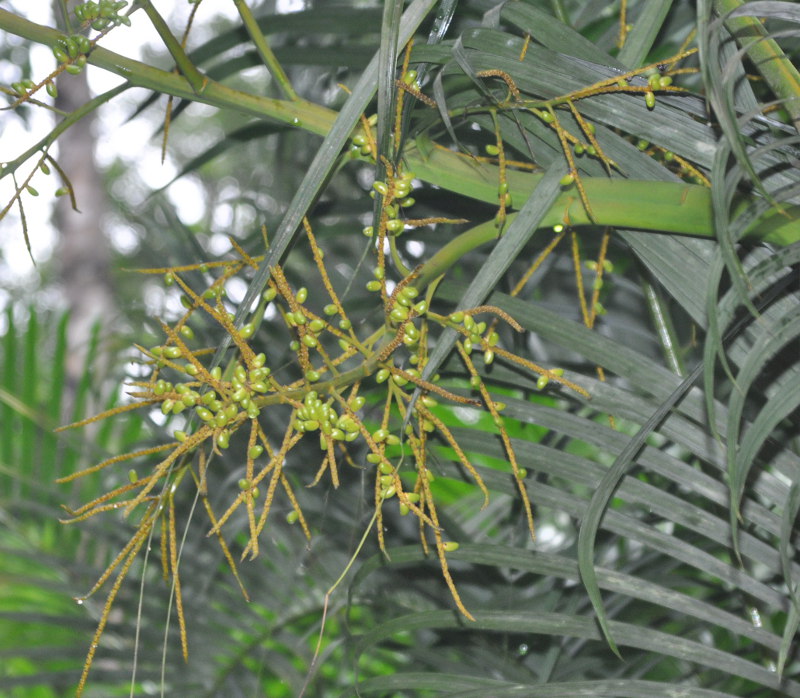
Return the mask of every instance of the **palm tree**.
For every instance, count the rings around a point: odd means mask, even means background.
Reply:
[[[57,399],[64,330],[39,339],[35,314],[21,332],[10,314],[3,346],[4,366],[26,366],[26,394],[6,370],[3,397],[7,438],[3,474],[15,496],[2,504],[15,533],[1,555],[23,585],[51,604],[35,615],[17,590],[4,601],[4,621],[27,642],[3,648],[13,689],[72,690],[82,674],[76,634],[92,649],[78,688],[86,694],[283,695],[667,696],[800,695],[794,634],[798,624],[794,543],[798,496],[798,215],[797,133],[800,79],[791,61],[797,6],[778,2],[621,3],[554,3],[387,2],[383,9],[321,4],[290,15],[235,0],[236,22],[217,20],[205,41],[168,24],[149,0],[82,7],[72,30],[91,28],[88,43],[0,9],[3,30],[54,48],[60,73],[91,67],[119,74],[126,83],[86,103],[88,113],[135,87],[141,113],[171,101],[164,130],[182,171],[205,187],[204,215],[188,226],[158,191],[143,206],[119,197],[119,214],[144,224],[138,291],[157,288],[166,300],[160,321],[129,308],[139,363],[119,368],[140,413],[112,388],[105,420],[86,420],[100,435],[84,455],[74,431],[35,488],[23,475],[44,457],[33,443]],[[117,55],[110,39],[132,19],[153,25],[176,68],[168,71]],[[18,181],[12,203],[26,205],[51,143],[83,115],[76,109],[38,145],[0,170]],[[71,525],[31,537],[43,504],[71,497],[51,477],[75,483]],[[106,589],[65,611],[57,602],[100,574]],[[42,98],[31,84],[8,90],[15,107]],[[45,660],[42,634],[22,632],[33,619],[53,632]],[[203,28],[204,5],[192,4],[191,30]],[[232,235],[228,251],[219,254],[221,232]],[[36,371],[44,356],[54,373]]]

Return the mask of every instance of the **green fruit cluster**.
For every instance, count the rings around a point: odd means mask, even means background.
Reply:
[[[130,26],[131,22],[129,17],[118,13],[128,5],[127,0],[100,0],[97,2],[91,1],[76,6],[74,9],[74,14],[80,22],[89,24],[94,30],[101,31],[122,24]]]
[[[320,431],[320,448],[326,451],[329,445],[329,440],[350,442],[355,440],[359,435],[359,424],[349,413],[338,414],[332,405],[333,399],[323,402],[316,391],[312,390],[305,394],[302,407],[297,410],[293,427],[299,432],[303,433]],[[348,406],[353,413],[362,408],[365,401],[363,397],[355,397],[349,401]]]
[[[20,97],[24,96],[36,86],[33,81],[29,79],[25,79],[23,80],[11,83],[11,89]]]
[[[81,34],[74,34],[70,36],[65,35],[59,38],[52,48],[52,52],[57,61],[66,67],[63,68],[70,74],[77,74],[81,72],[85,66],[87,61],[87,54],[91,51],[92,45],[89,39],[85,36]]]
[[[389,235],[396,236],[403,232],[405,228],[405,221],[399,216],[401,208],[406,208],[412,206],[416,203],[414,198],[410,196],[413,190],[413,181],[416,175],[412,172],[399,171],[395,178],[391,179],[388,183],[380,180],[373,183],[373,189],[370,193],[371,197],[375,197],[376,193],[381,195],[384,199],[384,210],[387,217],[386,230]],[[373,226],[367,226],[362,231],[365,236],[370,237],[374,235]]]

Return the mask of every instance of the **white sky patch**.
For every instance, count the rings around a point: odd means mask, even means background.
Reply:
[[[220,234],[213,234],[210,238],[207,244],[207,249],[210,255],[214,257],[220,257],[229,252],[232,248],[231,244],[227,236]]]
[[[118,252],[125,255],[133,253],[139,247],[139,238],[134,229],[130,226],[118,221],[109,221],[107,225],[107,229],[113,248]]]
[[[225,286],[225,291],[227,296],[231,302],[237,305],[243,300],[247,290],[248,284],[244,280],[239,277],[232,277],[227,282]]]
[[[187,225],[191,225],[201,221],[205,214],[205,204],[203,188],[197,181],[187,176],[176,181],[167,189],[167,195],[180,219]]]
[[[407,253],[411,256],[415,258],[420,258],[424,254],[425,250],[425,245],[423,242],[411,240],[406,243],[406,247]]]
[[[276,7],[276,12],[279,14],[287,14],[297,12],[305,9],[305,4],[304,0],[277,0]]]

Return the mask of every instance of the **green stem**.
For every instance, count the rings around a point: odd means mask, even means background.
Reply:
[[[167,24],[149,0],[139,0],[142,7],[167,48],[175,61],[178,68],[188,81],[194,93],[198,95],[202,93],[208,80],[194,65],[188,57],[180,43],[172,33]]]
[[[294,90],[285,72],[272,51],[264,35],[261,31],[245,0],[233,0],[247,32],[260,56],[270,73],[277,82],[287,98],[293,100],[301,99]]]
[[[710,191],[702,186],[683,183],[583,177],[583,182],[597,224],[621,228],[651,230],[695,236],[713,237],[713,226]],[[489,203],[496,203],[498,174],[496,167],[476,163],[445,149],[435,148],[425,159],[413,150],[407,156],[410,167],[419,178],[438,186]],[[752,236],[781,246],[800,240],[800,206],[784,208],[786,216],[774,211],[765,215],[751,232]],[[574,227],[594,224],[587,214],[574,187],[563,190],[542,221],[542,228],[564,223]],[[506,177],[514,202],[525,201],[543,175],[508,170]],[[489,227],[482,225],[467,232],[482,244],[496,237],[498,232],[491,221]],[[516,214],[510,214],[507,221],[511,222]],[[456,244],[460,237],[450,243]]]
[[[666,364],[673,372],[680,376],[685,377],[687,373],[680,353],[680,349],[673,323],[667,307],[661,295],[650,280],[645,279],[642,284],[646,302],[661,345]]]
[[[551,5],[553,12],[554,16],[567,26],[572,26],[569,17],[568,13],[564,5],[563,0],[551,0]]]
[[[784,106],[794,122],[796,128],[800,133],[800,74],[775,40],[770,37],[762,22],[756,17],[743,16],[725,19],[725,24],[740,46],[745,48],[754,65],[777,97],[782,100]],[[716,0],[714,6],[718,13],[723,16],[745,4],[742,0]]]

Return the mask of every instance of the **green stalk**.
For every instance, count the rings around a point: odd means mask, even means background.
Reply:
[[[680,347],[669,310],[661,295],[654,285],[649,280],[643,279],[642,284],[645,299],[655,330],[660,342],[665,364],[675,373],[680,376],[685,377],[687,373],[680,351]]]
[[[190,84],[194,93],[198,95],[202,93],[208,80],[196,67],[187,56],[180,43],[172,33],[167,24],[149,0],[139,0],[140,4],[175,61],[178,68]]]
[[[634,229],[655,230],[665,233],[713,237],[710,191],[703,186],[680,183],[584,177],[582,181],[594,214],[594,222],[589,219],[575,190],[570,187],[561,194],[542,222],[545,227],[566,222],[573,226],[596,225]],[[154,68],[100,47],[96,47],[89,56],[89,63],[123,77],[129,84],[257,117],[283,122],[319,135],[327,134],[337,115],[334,111],[304,100],[277,100],[246,93],[209,80],[201,94],[196,94],[186,77]],[[405,155],[406,166],[421,179],[448,190],[490,203],[496,204],[499,174],[496,166],[475,162],[454,152],[437,147],[425,156],[415,147],[409,146]],[[780,245],[800,241],[800,207],[787,207],[783,215],[775,212],[768,213],[751,232],[752,236]],[[0,9],[0,30],[40,43],[52,46],[61,35],[58,31],[28,21],[9,11]],[[440,253],[471,249],[496,237],[496,230],[491,223],[488,229],[480,226],[454,240]],[[514,201],[525,201],[542,175],[509,171],[507,179]]]
[[[725,24],[741,48],[745,48],[754,65],[775,94],[779,98],[795,124],[796,129],[800,132],[800,73],[774,39],[770,38],[762,22],[756,17],[743,16],[725,19]],[[714,4],[716,10],[723,17],[730,12],[739,8],[745,4],[742,0],[717,0]]]
[[[285,72],[272,51],[264,35],[261,31],[245,0],[233,0],[247,32],[262,60],[272,76],[277,82],[287,98],[291,100],[299,100],[300,98],[294,90]]]
[[[596,224],[621,228],[631,228],[705,237],[713,237],[713,220],[709,190],[702,186],[683,183],[583,177],[582,181],[592,207]],[[408,164],[419,178],[443,188],[489,203],[496,203],[498,175],[496,167],[475,162],[444,149],[436,148],[424,159],[413,149],[407,156]],[[774,211],[766,214],[751,232],[752,236],[780,245],[786,245],[800,240],[800,206],[784,208],[786,216]],[[571,187],[564,190],[542,221],[542,227],[565,223],[573,226],[594,225],[582,205],[576,189]],[[506,177],[514,201],[525,201],[543,175],[508,170]],[[497,236],[496,229],[491,221],[489,227],[479,226],[469,231],[481,244]],[[507,220],[511,221],[516,214],[511,214]]]

